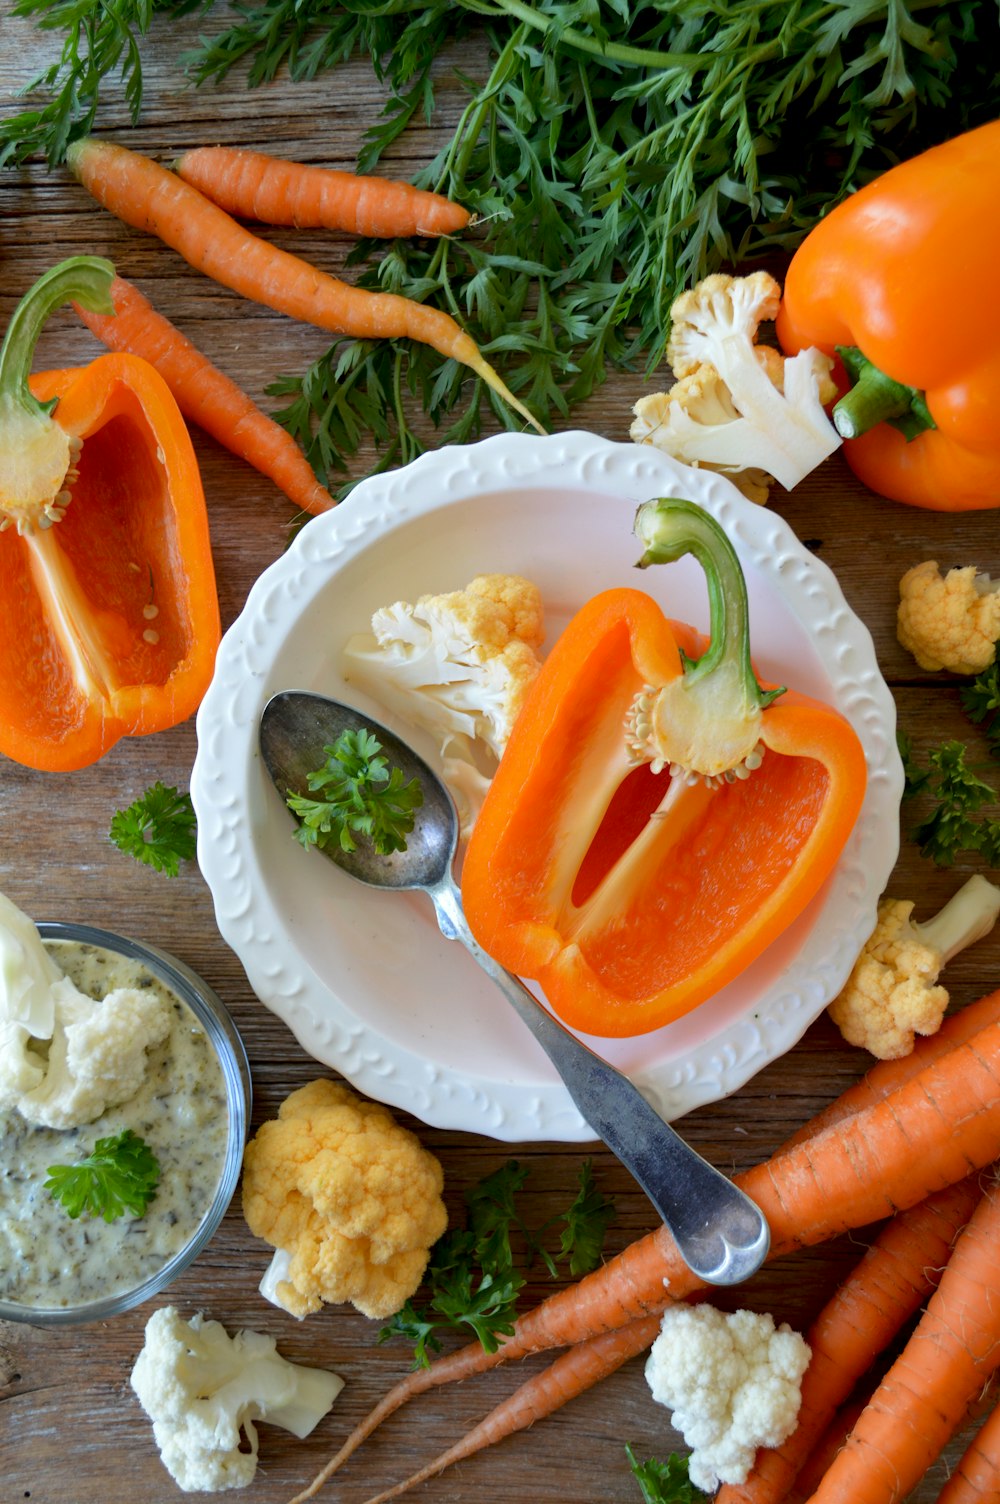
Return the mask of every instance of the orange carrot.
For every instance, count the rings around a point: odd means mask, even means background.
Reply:
[[[218,146],[194,149],[183,154],[172,166],[179,176],[228,213],[274,225],[342,230],[369,237],[436,236],[461,232],[470,222],[469,211],[439,194],[415,188],[410,184],[283,160],[256,151]]]
[[[333,333],[371,339],[406,337],[425,344],[471,369],[540,432],[544,432],[481,354],[473,340],[447,313],[395,294],[364,291],[325,274],[309,264],[252,234],[174,173],[147,158],[113,143],[85,138],[70,145],[66,161],[76,176],[98,202],[130,226],[156,234],[195,268],[244,297]]]
[[[853,1430],[876,1385],[875,1377],[868,1376],[857,1394],[839,1408],[810,1454],[785,1498],[784,1504],[806,1504]]]
[[[910,1079],[925,1066],[988,1025],[1000,1020],[1000,989],[958,1010],[946,1018],[938,1032],[931,1036],[920,1037],[909,1055],[897,1059],[877,1062],[857,1084],[840,1094],[830,1105],[791,1136],[783,1147],[802,1142],[807,1137],[846,1118],[858,1110],[884,1098],[888,1091]]]
[[[902,1353],[881,1382],[812,1498],[812,1504],[890,1504],[907,1497],[964,1419],[969,1405],[1000,1362],[1000,1259],[996,1256],[1000,1229],[1000,1186],[991,1184],[953,1250],[938,1287]]]
[[[836,1412],[873,1361],[923,1303],[940,1278],[956,1236],[980,1200],[979,1175],[973,1175],[890,1219],[860,1262],[835,1293],[805,1335],[813,1355],[801,1385],[801,1404],[796,1429],[781,1447],[760,1449],[746,1483],[724,1485],[717,1494],[716,1504],[775,1504],[784,1499]]]
[[[334,498],[320,485],[303,453],[290,435],[268,416],[144,298],[134,286],[117,276],[111,286],[114,315],[94,314],[74,304],[82,321],[109,349],[137,354],[155,366],[170,388],[184,416],[275,482],[296,506],[315,515],[334,506]]]
[[[618,1369],[631,1358],[649,1347],[659,1333],[660,1316],[651,1316],[577,1344],[557,1358],[548,1368],[533,1376],[492,1411],[461,1440],[406,1479],[369,1500],[365,1504],[384,1504],[457,1463],[537,1422]],[[346,1458],[342,1450],[290,1504],[301,1504],[313,1497]]]
[[[964,1453],[955,1471],[948,1480],[938,1497],[937,1504],[980,1504],[1000,1498],[1000,1405],[996,1405]]]
[[[1000,1156],[1000,1026],[997,1022],[935,1060],[881,1100],[735,1178],[761,1207],[771,1224],[771,1256],[814,1244],[893,1214],[958,1181]],[[660,1314],[671,1300],[687,1299],[701,1287],[681,1258],[665,1226],[638,1240],[581,1281],[554,1294],[516,1321],[513,1334],[492,1354],[474,1342],[404,1376],[349,1436],[336,1460],[338,1466],[390,1415],[422,1392],[487,1371],[497,1364],[553,1347],[570,1346],[645,1317]]]

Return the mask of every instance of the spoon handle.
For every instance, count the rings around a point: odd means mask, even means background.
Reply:
[[[707,1284],[734,1285],[753,1275],[767,1256],[770,1238],[768,1225],[758,1206],[729,1179],[697,1153],[663,1120],[630,1080],[564,1027],[515,976],[498,965],[476,941],[465,919],[459,889],[449,875],[429,891],[443,935],[460,941],[506,996],[556,1068],[585,1121],[631,1172],[672,1234],[685,1261]]]

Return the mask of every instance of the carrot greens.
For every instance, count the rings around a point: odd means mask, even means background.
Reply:
[[[357,59],[372,65],[386,98],[356,166],[369,173],[411,121],[453,118],[456,86],[465,100],[452,134],[416,181],[473,210],[478,227],[455,238],[360,244],[354,257],[361,285],[451,310],[531,412],[559,422],[598,388],[609,368],[656,367],[664,356],[671,302],[682,287],[720,264],[795,246],[831,206],[899,159],[994,117],[997,9],[986,0],[851,0],[687,0],[653,0],[646,6],[564,0],[542,6],[523,0],[244,0],[230,13],[209,0],[15,0],[14,12],[64,36],[64,54],[37,83],[37,107],[0,123],[0,163],[14,164],[42,151],[53,164],[93,126],[102,78],[121,70],[134,119],[142,97],[140,41],[158,11],[174,17],[202,6],[213,14],[183,65],[193,87],[216,83],[236,68],[252,88],[284,72],[308,80]],[[358,469],[355,457],[375,440],[378,468],[407,461],[434,439],[475,439],[491,410],[505,422],[496,399],[453,360],[404,340],[382,347],[342,341],[307,373],[284,373],[272,391],[286,401],[279,418],[304,442],[321,481]]]

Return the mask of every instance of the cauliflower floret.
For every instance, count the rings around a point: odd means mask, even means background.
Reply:
[[[98,1002],[81,993],[59,969],[45,949],[34,923],[0,894],[0,1109],[16,1108],[30,1123],[61,1129],[79,1126],[95,1120],[109,1107],[129,1100],[141,1086],[147,1066],[147,1051],[166,1037],[170,1028],[170,1010],[159,998],[141,989],[117,989]]]
[[[994,662],[1000,630],[1000,584],[972,566],[951,569],[942,577],[937,561],[925,561],[908,570],[900,581],[896,632],[900,643],[924,669],[931,671],[947,670],[962,675],[975,675]]]
[[[292,1093],[280,1106],[278,1119],[263,1124],[247,1148],[244,1161],[243,1210],[250,1230],[279,1250],[261,1288],[264,1295],[300,1319],[324,1304],[349,1301],[364,1314],[381,1320],[397,1311],[419,1286],[432,1246],[446,1229],[447,1213],[441,1196],[443,1175],[439,1161],[381,1105],[359,1097],[343,1084],[321,1078]]]
[[[672,1423],[690,1447],[689,1476],[695,1486],[713,1493],[721,1483],[744,1484],[759,1446],[779,1446],[795,1429],[801,1401],[801,1381],[812,1353],[803,1338],[786,1324],[777,1327],[771,1315],[742,1310],[726,1314],[706,1302],[693,1307],[682,1303],[667,1308],[644,1370],[654,1399],[672,1410]]]
[[[949,1003],[948,991],[936,982],[942,969],[958,952],[991,932],[1000,913],[1000,889],[978,874],[971,877],[934,918],[921,924],[910,921],[914,903],[885,897],[879,904],[877,925],[858,958],[840,995],[829,1005],[829,1015],[849,1043],[866,1048],[879,1059],[901,1058],[913,1051],[916,1034],[931,1035],[938,1031]]]
[[[672,330],[666,356],[678,381],[670,391],[639,399],[630,433],[635,441],[652,443],[682,462],[720,470],[739,484],[740,475],[750,473],[747,483],[752,499],[766,500],[771,476],[789,490],[839,446],[841,440],[823,407],[836,396],[831,359],[813,348],[787,358],[774,350],[754,344],[760,323],[775,318],[780,301],[780,287],[773,277],[761,271],[744,278],[715,273],[678,297],[671,308]]]
[[[247,1486],[256,1474],[258,1455],[256,1420],[268,1421],[303,1439],[329,1411],[344,1382],[336,1374],[292,1363],[277,1354],[274,1338],[244,1329],[231,1338],[219,1322],[205,1320],[199,1312],[186,1323],[172,1306],[157,1310],[146,1325],[144,1345],[132,1370],[131,1385],[151,1421],[163,1464],[183,1491],[220,1491]]]
[[[467,837],[480,803],[462,770],[456,787],[449,775],[460,764],[467,764],[488,782],[506,746],[515,721],[541,666],[539,652],[544,636],[543,606],[537,587],[519,575],[487,574],[476,576],[464,590],[420,597],[415,604],[399,601],[373,613],[371,634],[358,634],[350,639],[343,654],[344,675],[404,722],[421,727],[434,738],[444,763],[441,770],[459,805],[461,832]]]

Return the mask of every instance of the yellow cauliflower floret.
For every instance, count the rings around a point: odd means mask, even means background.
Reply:
[[[916,1035],[932,1035],[939,1029],[950,999],[946,988],[937,982],[942,969],[957,953],[991,931],[1000,912],[1000,889],[978,874],[967,881],[935,918],[923,923],[912,922],[913,902],[885,897],[879,904],[876,926],[856,962],[841,994],[829,1005],[829,1015],[849,1043],[866,1048],[879,1059],[897,1059],[912,1052]]]
[[[920,666],[930,671],[947,670],[958,674],[975,675],[993,662],[1000,633],[1000,584],[972,566],[951,569],[942,577],[937,561],[925,561],[907,571],[900,581],[897,632],[899,643],[912,654]]]
[[[244,1161],[243,1211],[250,1230],[278,1250],[261,1290],[298,1318],[320,1309],[323,1303],[349,1302],[366,1315],[381,1320],[397,1311],[419,1287],[432,1246],[446,1229],[447,1213],[441,1197],[443,1174],[438,1160],[381,1105],[361,1098],[342,1083],[321,1078],[292,1093],[280,1107],[278,1119],[265,1122],[247,1148]]]

